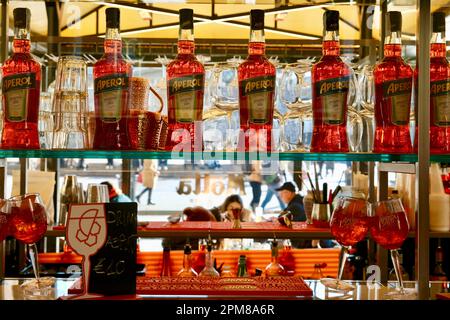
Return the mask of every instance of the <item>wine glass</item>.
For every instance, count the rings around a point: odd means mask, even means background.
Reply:
[[[287,64],[284,69],[281,81],[281,87],[280,92],[281,100],[289,111],[284,115],[283,124],[283,146],[284,150],[305,152],[309,151],[309,147],[312,134],[312,104],[311,69],[313,60],[299,60],[297,63]]]
[[[228,151],[233,151],[235,147],[235,134],[232,134],[233,125],[232,120],[233,112],[239,109],[239,98],[238,75],[238,66],[243,61],[239,58],[233,58],[226,61],[227,62],[217,63],[214,68],[214,78],[213,99],[213,104],[219,109],[226,112],[227,117],[228,131],[226,135],[226,144],[225,149]]]
[[[44,298],[50,295],[51,288],[55,281],[54,277],[46,277],[40,278],[39,273],[38,251],[36,244],[44,235],[47,230],[47,213],[41,197],[39,193],[28,193],[24,195],[14,196],[8,199],[2,207],[1,210],[4,215],[10,215],[10,226],[11,234],[18,240],[27,245],[35,277],[35,279],[26,282],[21,286],[26,296],[32,299]]]
[[[73,299],[78,299],[98,297],[100,295],[94,295],[89,293],[90,265],[90,257],[98,252],[103,246],[107,237],[107,227],[104,206],[100,204],[93,204],[92,206],[82,205],[72,205],[68,215],[66,228],[67,236],[67,241],[70,247],[78,254],[83,256],[83,262],[82,262],[84,278],[83,293]]]
[[[345,197],[340,197],[332,215],[330,222],[331,233],[342,248],[340,259],[338,278],[336,279],[330,279],[326,278],[320,280],[324,285],[337,291],[349,291],[354,289],[354,286],[346,282],[341,280],[343,274],[345,263],[347,259],[349,251],[351,247],[364,239],[369,229],[368,216],[368,210],[367,201],[361,198]]]
[[[394,292],[387,293],[387,295],[395,299],[399,299],[414,296],[414,291],[411,289],[406,289],[403,287],[403,283],[398,251],[401,247],[404,241],[408,237],[409,225],[406,213],[401,201],[401,199],[396,198],[377,202],[372,209],[372,214],[370,228],[371,235],[376,242],[384,248],[391,251],[391,258],[393,263],[399,286],[399,288]]]

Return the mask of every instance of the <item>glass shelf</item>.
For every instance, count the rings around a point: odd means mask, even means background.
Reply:
[[[183,153],[163,151],[119,151],[97,150],[0,150],[0,158],[100,158],[135,159],[165,159],[188,160],[243,160],[247,159],[254,160],[274,160],[297,161],[362,161],[385,162],[417,162],[417,154],[385,154],[363,153],[314,153],[292,152],[270,153],[272,154],[251,152],[199,152]],[[450,153],[443,155],[431,155],[430,160],[434,162],[450,162]]]

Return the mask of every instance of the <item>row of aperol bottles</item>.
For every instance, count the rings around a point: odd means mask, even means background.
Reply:
[[[414,78],[418,81],[418,71],[414,72],[401,57],[401,33],[402,17],[400,12],[390,11],[387,18],[389,26],[384,48],[384,58],[375,67],[375,130],[374,153],[409,153],[413,151],[409,130],[411,98]],[[2,149],[39,149],[38,121],[41,69],[30,53],[29,10],[24,8],[15,8],[14,13],[15,37],[13,43],[13,54],[3,65],[3,95],[4,121],[2,137]],[[347,100],[351,70],[340,58],[339,33],[339,12],[330,10],[324,13],[323,57],[312,68],[313,121],[312,152],[349,152],[346,128],[347,116]],[[132,76],[132,67],[122,56],[122,42],[120,36],[120,11],[116,8],[107,8],[106,13],[106,33],[103,56],[94,66],[94,82],[106,84],[95,88],[95,132],[93,144],[94,149],[113,150],[133,149],[127,126],[129,92],[128,81]],[[265,56],[264,23],[264,10],[252,10],[250,14],[251,26],[248,58],[238,67],[240,118],[240,126],[244,134],[240,135],[238,150],[273,150],[271,139],[274,108],[275,78],[275,68]],[[181,8],[178,48],[178,56],[167,67],[168,119],[169,128],[166,149],[171,150],[187,140],[191,150],[201,151],[203,146],[196,126],[202,119],[205,72],[203,66],[194,55],[193,10]],[[450,92],[450,67],[446,58],[445,33],[445,14],[437,11],[433,16],[433,33],[431,41],[430,143],[432,153],[450,153],[450,104],[448,100]],[[417,149],[417,135],[414,145]]]

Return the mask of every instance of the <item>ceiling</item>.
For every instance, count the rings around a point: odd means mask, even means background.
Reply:
[[[341,19],[340,26],[340,38],[352,40],[360,38],[361,12],[366,7],[354,4],[358,2],[373,3],[377,1],[364,1],[288,0],[217,0],[213,1],[199,0],[148,0],[144,1],[117,1],[113,2],[87,1],[66,1],[59,4],[60,28],[62,37],[82,37],[105,33],[105,9],[110,6],[119,7],[121,11],[121,29],[123,37],[131,39],[148,38],[157,38],[176,39],[178,35],[178,9],[187,7],[193,9],[196,19],[194,36],[198,39],[248,39],[249,21],[248,14],[251,9],[257,8],[266,10],[266,39],[290,40],[301,39],[319,39],[322,35],[322,16],[325,10],[339,10]],[[12,12],[15,7],[29,7],[32,13],[31,28],[34,35],[47,36],[47,15],[44,1],[9,1],[9,23],[12,24]],[[416,0],[394,0],[389,2],[388,10],[398,10],[403,12],[403,36],[407,39],[413,38],[416,26]],[[364,22],[372,25],[373,37],[379,40],[380,30],[380,22],[379,5],[369,8],[369,18]],[[449,10],[450,1],[432,0],[432,10]]]

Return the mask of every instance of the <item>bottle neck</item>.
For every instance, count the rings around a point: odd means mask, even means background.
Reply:
[[[14,33],[13,48],[13,52],[16,53],[30,53],[31,49],[30,37],[30,33],[28,29],[24,28],[15,28]]]
[[[278,261],[278,249],[277,247],[273,247],[272,249],[271,258],[272,263],[277,263]]]
[[[207,251],[205,255],[205,266],[209,268],[212,267],[213,267],[213,261],[212,252],[208,251]]]
[[[264,30],[254,30],[252,29],[250,33],[249,47],[248,50],[249,55],[264,55],[265,53],[265,43]]]
[[[168,263],[170,259],[170,251],[164,251],[163,254],[163,263]]]
[[[105,54],[121,54],[122,52],[122,42],[119,30],[118,28],[107,28],[106,31],[105,39],[104,44],[104,50]]]
[[[446,57],[446,49],[445,32],[435,32],[434,34],[433,32],[430,42],[431,49],[430,52],[430,58],[439,57]]]
[[[183,267],[186,271],[187,270],[191,269],[192,263],[192,259],[191,254],[185,254],[184,257],[183,263]]]
[[[384,56],[387,57],[401,57],[401,43],[402,45],[401,38],[401,32],[397,31],[395,32],[391,32],[385,39],[384,52]]]
[[[340,54],[340,49],[339,36],[338,31],[326,31],[326,32],[323,39],[323,45],[322,50],[323,56],[339,56]]]
[[[441,247],[439,247],[436,249],[436,253],[435,258],[437,265],[438,263],[442,264],[444,259],[443,255],[443,251]]]
[[[193,29],[181,29],[181,27],[179,31],[178,46],[178,54],[189,54],[193,55],[195,52],[195,46]]]

